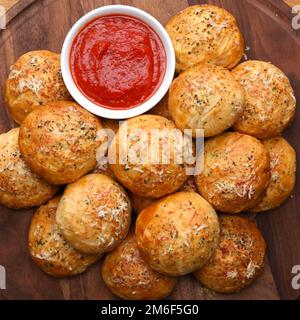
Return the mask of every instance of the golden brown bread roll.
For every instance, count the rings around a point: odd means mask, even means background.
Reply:
[[[267,138],[277,136],[287,127],[294,117],[296,106],[296,102],[293,91],[288,78],[280,69],[270,63],[259,61],[251,61],[249,60],[237,66],[232,72],[233,76],[241,83],[245,91],[245,106],[244,111],[240,119],[234,124],[234,130],[260,138]]]
[[[193,137],[197,137],[195,129],[204,129],[204,137],[210,137],[222,133],[233,125],[239,118],[243,112],[244,104],[244,91],[241,85],[239,84],[228,70],[222,67],[209,64],[202,64],[191,68],[179,75],[172,83],[169,93],[169,112],[177,127],[183,131],[185,129],[193,129]],[[200,132],[201,137],[203,132]]]
[[[129,194],[133,211],[138,215],[140,211],[145,208],[149,205],[156,201],[156,199],[144,197],[141,197],[135,194],[131,193]],[[178,191],[193,192],[198,192],[197,188],[195,183],[194,176],[190,176],[187,180],[183,185],[183,186],[178,189]]]
[[[217,246],[219,237],[219,228],[218,219],[215,211],[211,205],[198,194],[194,192],[179,192],[163,198],[142,210],[138,216],[136,223],[136,238],[140,249],[145,259],[154,270],[163,274],[171,276],[181,276],[192,272],[204,265],[212,255]]]
[[[15,128],[6,133],[0,134],[0,203],[10,208],[21,209],[38,206],[46,202],[54,196],[58,188],[47,183],[34,173],[32,172],[23,159],[20,152],[18,142],[19,132],[19,128]]]
[[[139,300],[154,300],[166,298],[173,290],[176,284],[176,278],[165,276],[154,271],[143,258],[138,248],[134,233],[131,231],[123,242],[111,252],[108,253],[102,265],[102,276],[105,283],[110,290],[116,295],[124,299]]]
[[[200,269],[194,273],[195,277],[206,287],[216,292],[223,293],[230,293],[237,292],[249,285],[261,274],[264,266],[264,261],[266,250],[266,245],[262,235],[254,223],[248,219],[238,216],[225,215],[219,217],[221,231],[219,244],[211,259]]]
[[[81,178],[74,183],[67,186],[58,207],[56,217],[58,225],[65,239],[75,248],[81,252],[88,254],[99,254],[111,251],[126,237],[130,225],[131,217],[131,207],[129,199],[126,193],[122,187],[110,177],[102,174],[90,174]]]
[[[235,132],[229,132],[210,139],[205,142],[204,149],[204,169],[199,175],[195,176],[196,184],[201,195],[220,212],[237,213],[252,208],[261,200],[270,180],[270,158],[267,150],[260,141],[253,137]]]
[[[33,260],[43,271],[52,276],[57,277],[64,277],[77,275],[83,272],[92,264],[100,258],[100,255],[86,255],[74,249],[63,237],[56,223],[56,211],[61,197],[56,197],[45,205],[41,206],[35,213],[32,218],[29,233],[28,244],[29,252]]]
[[[167,194],[174,192],[184,184],[188,177],[186,171],[188,165],[184,162],[179,164],[175,160],[175,156],[179,154],[182,150],[189,151],[185,146],[185,141],[181,145],[176,139],[176,134],[182,136],[181,132],[176,128],[173,122],[163,117],[149,114],[129,119],[123,123],[116,136],[109,147],[109,153],[116,149],[116,164],[110,159],[110,167],[117,179],[129,190],[139,196],[144,197],[159,198]],[[157,151],[153,150],[150,137],[154,129],[158,130],[160,138],[156,145]],[[169,152],[170,156],[169,163],[163,163],[164,157]],[[151,157],[158,154],[158,161],[154,164]],[[121,155],[127,152],[129,157],[123,159]],[[127,125],[127,133],[122,132]],[[145,150],[148,143],[148,152]],[[133,155],[137,155],[137,158],[131,157]]]
[[[64,184],[71,183],[90,171],[96,166],[96,151],[100,144],[97,140],[97,133],[102,127],[98,119],[83,108],[74,102],[61,101],[49,103],[40,108],[36,109],[28,115],[21,125],[20,131],[19,142],[21,152],[30,169],[52,184]]]
[[[269,185],[266,190],[266,192],[260,203],[249,211],[256,212],[260,212],[269,210],[277,207],[281,205],[289,196],[294,188],[296,176],[296,153],[292,146],[282,137],[276,137],[263,140],[262,141],[263,144],[269,152],[270,156],[271,179]]]
[[[190,6],[176,14],[166,25],[166,29],[170,36],[175,50],[176,60],[176,71],[181,72],[188,68],[204,62],[208,62],[225,67],[229,69],[234,67],[240,60],[244,51],[244,42],[243,37],[238,27],[235,19],[229,12],[222,8],[216,6],[204,4],[200,5]]]
[[[71,97],[66,88],[61,74],[60,65],[60,54],[44,50],[38,50],[29,52],[21,56],[11,68],[5,87],[5,99],[11,116],[19,125],[29,113],[36,108],[41,106],[48,102],[62,100],[70,100]]]

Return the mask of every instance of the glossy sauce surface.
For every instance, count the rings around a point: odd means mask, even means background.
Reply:
[[[127,109],[135,107],[141,104],[150,98],[156,91],[160,85],[164,76],[166,68],[166,55],[162,42],[157,34],[147,25],[139,19],[123,15],[110,15],[97,18],[86,25],[78,34],[75,38],[72,45],[70,57],[70,67],[73,78],[77,86],[86,97],[93,102],[101,106],[112,109]]]

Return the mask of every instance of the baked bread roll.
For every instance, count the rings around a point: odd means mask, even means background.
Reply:
[[[58,188],[47,183],[29,169],[29,168],[23,159],[20,152],[18,142],[19,132],[19,128],[15,128],[6,133],[0,134],[0,203],[10,208],[17,209],[23,209],[40,205],[46,202],[50,199],[53,198],[58,189]]]
[[[196,184],[201,195],[218,211],[229,213],[237,213],[254,207],[262,198],[270,180],[270,158],[267,150],[261,142],[255,138],[250,136],[234,132],[229,132],[210,139],[205,142],[204,149],[204,166],[203,170],[200,174],[195,176]]]
[[[238,216],[225,215],[219,217],[220,227],[220,241],[218,247],[209,261],[200,269],[194,273],[195,277],[206,287],[216,292],[223,293],[232,293],[237,292],[249,285],[260,275],[263,269],[266,250],[266,245],[262,235],[254,223],[248,219]]]
[[[62,100],[70,100],[71,97],[66,88],[61,74],[60,65],[60,54],[44,50],[39,50],[26,53],[20,57],[14,65],[12,65],[5,87],[5,100],[7,104],[10,115],[16,122],[20,124],[30,112],[36,108],[41,106],[48,102]]]
[[[85,174],[92,170],[96,165],[96,152],[101,142],[97,140],[97,132],[102,128],[99,120],[83,108],[77,104],[72,102],[63,101],[49,103],[41,108],[35,109],[23,122],[20,129],[19,144],[22,155],[30,168],[36,173],[52,184],[67,184],[75,181]]]
[[[177,139],[178,136],[182,137],[182,133],[176,128],[173,122],[163,117],[154,115],[142,115],[125,121],[119,130],[116,136],[109,147],[109,154],[116,152],[116,159],[109,158],[110,167],[118,180],[129,190],[139,196],[154,198],[159,198],[167,194],[173,193],[184,184],[188,177],[187,172],[188,165],[184,161],[189,157],[188,151],[192,157],[194,151],[189,149],[184,140],[181,144]],[[158,136],[157,142],[153,143],[152,136],[153,130],[157,130]],[[183,157],[183,162],[175,161],[180,154],[187,155],[187,157]],[[169,153],[170,158],[163,158]],[[157,159],[153,160],[152,156],[157,156]]]
[[[173,290],[176,284],[176,278],[165,276],[154,271],[143,258],[138,248],[134,233],[130,232],[124,241],[110,253],[108,253],[102,265],[102,277],[107,287],[116,295],[124,299],[137,300],[156,300],[166,298]]]
[[[234,67],[240,60],[244,52],[244,42],[243,37],[238,27],[235,19],[229,12],[222,8],[216,6],[204,4],[205,5],[197,5],[188,7],[177,14],[166,24],[166,29],[171,38],[175,50],[176,60],[176,71],[181,72],[188,68],[204,62],[208,62],[225,67],[229,69]]]
[[[181,276],[192,272],[204,265],[212,255],[217,246],[219,237],[219,227],[217,215],[213,207],[198,194],[194,192],[179,192],[165,197],[142,210],[138,216],[136,223],[136,238],[140,249],[145,259],[154,270],[163,274],[170,276]]]
[[[145,197],[141,197],[135,194],[131,193],[129,194],[132,207],[132,209],[134,213],[139,214],[139,212],[157,200],[157,199]],[[178,189],[178,191],[193,192],[198,192],[197,188],[195,183],[194,176],[190,176],[187,180],[183,185],[183,186]]]
[[[130,225],[131,217],[131,207],[129,199],[123,188],[116,182],[106,175],[100,174],[90,174],[83,177],[74,183],[67,186],[58,207],[56,217],[57,223],[64,237],[73,247],[81,252],[88,254],[99,254],[111,251],[126,237]]]
[[[169,93],[169,112],[177,127],[183,131],[185,129],[193,129],[193,137],[197,137],[195,129],[204,129],[204,137],[210,137],[222,133],[233,125],[239,118],[243,112],[244,104],[244,92],[242,86],[239,84],[228,70],[222,67],[209,64],[202,64],[191,68],[180,75],[172,82]],[[203,132],[200,132],[201,137]]]
[[[296,106],[296,100],[289,80],[285,74],[278,68],[270,63],[259,61],[246,61],[235,68],[232,72],[233,76],[241,83],[245,91],[245,107],[242,116],[234,125],[234,130],[260,138],[267,138],[279,135],[290,123],[294,117]]]
[[[288,198],[292,191],[294,187],[296,178],[296,153],[292,146],[282,137],[276,137],[263,140],[262,141],[263,144],[269,152],[270,156],[271,179],[269,185],[266,190],[266,192],[260,203],[249,211],[256,212],[260,212],[269,210],[275,208],[279,206]]]
[[[35,213],[32,218],[29,233],[28,244],[29,252],[33,260],[37,265],[41,269],[48,274],[55,277],[64,277],[77,275],[83,272],[92,264],[101,257],[98,255],[86,255],[75,250],[63,237],[56,223],[56,211],[61,197],[56,197],[45,205],[41,206]]]

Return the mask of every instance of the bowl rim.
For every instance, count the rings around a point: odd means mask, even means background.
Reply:
[[[111,119],[125,119],[140,115],[148,111],[158,103],[166,94],[173,80],[175,71],[175,52],[170,38],[165,28],[158,20],[148,13],[138,8],[127,5],[107,5],[95,9],[82,16],[70,29],[63,43],[61,54],[61,70],[63,79],[68,90],[77,103],[90,112],[98,116]],[[85,96],[80,90],[75,83],[70,69],[69,62],[70,52],[73,41],[76,36],[85,25],[96,18],[112,14],[121,14],[131,16],[141,20],[153,29],[157,34],[161,40],[166,54],[166,67],[165,74],[160,85],[151,97],[138,106],[127,109],[112,109],[104,107],[94,103]]]

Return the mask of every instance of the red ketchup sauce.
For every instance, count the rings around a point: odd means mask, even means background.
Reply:
[[[89,23],[78,33],[73,42],[70,55],[70,67],[73,78],[77,86],[84,95],[90,100],[96,104],[111,109],[129,109],[138,106],[150,98],[156,91],[160,85],[164,76],[166,69],[166,54],[161,40],[154,30],[139,19],[124,15],[110,15],[97,18]]]

